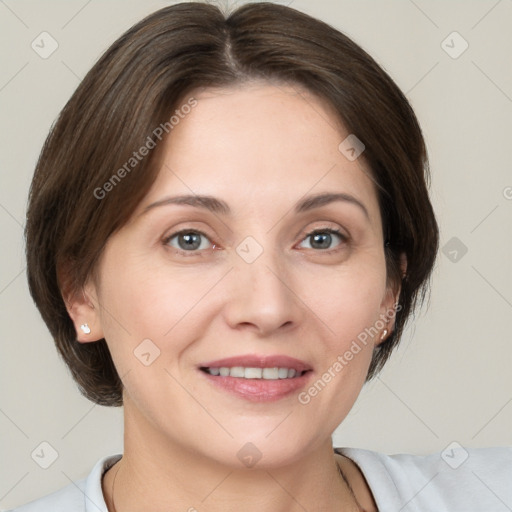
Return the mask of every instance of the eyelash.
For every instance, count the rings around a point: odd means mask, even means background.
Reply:
[[[340,246],[349,241],[349,237],[336,228],[322,228],[320,229],[316,229],[306,234],[301,240],[301,242],[317,234],[336,234],[341,240]],[[204,237],[209,240],[210,240],[209,236],[200,230],[194,229],[184,229],[165,237],[162,241],[164,246],[168,246],[169,242],[180,235],[193,233]],[[186,257],[193,256],[203,256],[199,250],[187,251],[173,247],[169,247],[178,254]],[[312,249],[313,251],[325,254],[332,254],[342,249],[342,246],[335,249],[318,250]],[[214,248],[215,244],[213,244]]]

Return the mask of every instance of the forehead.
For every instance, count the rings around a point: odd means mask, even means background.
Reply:
[[[294,203],[303,196],[323,192],[340,192],[354,195],[367,205],[371,216],[378,218],[376,192],[372,177],[362,157],[350,161],[340,149],[340,144],[350,135],[328,103],[304,90],[291,85],[275,85],[257,82],[227,88],[198,90],[191,94],[197,102],[196,106],[180,118],[165,141],[163,164],[156,181],[141,206],[160,199],[163,194],[205,194],[225,198],[236,209],[254,204]]]

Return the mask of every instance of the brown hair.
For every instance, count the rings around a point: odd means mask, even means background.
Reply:
[[[417,119],[405,96],[381,67],[348,37],[328,25],[294,9],[266,2],[246,4],[226,16],[215,6],[195,2],[175,4],[155,12],[125,32],[92,67],[58,117],[47,138],[38,161],[30,190],[26,229],[27,274],[31,294],[82,394],[100,405],[122,405],[122,385],[104,339],[93,343],[79,343],[63,299],[64,288],[79,293],[93,271],[108,237],[124,225],[151,186],[158,172],[158,148],[139,161],[121,183],[110,181],[109,192],[98,199],[98,192],[143,144],[158,144],[155,128],[169,122],[170,113],[196,88],[228,86],[255,78],[299,85],[324,99],[334,108],[347,129],[365,144],[364,157],[376,182],[385,238],[388,283],[401,288],[394,332],[375,351],[367,377],[368,381],[379,372],[400,340],[406,320],[425,296],[438,247],[438,229],[427,191],[429,176],[426,148]],[[407,257],[407,275],[400,274],[400,255],[403,251]]]

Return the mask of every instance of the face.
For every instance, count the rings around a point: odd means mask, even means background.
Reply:
[[[172,446],[235,466],[244,450],[263,454],[260,465],[284,464],[330,440],[330,435],[351,409],[364,383],[375,344],[379,343],[385,320],[396,299],[387,288],[382,229],[375,186],[361,157],[351,162],[338,148],[349,134],[324,102],[299,89],[255,83],[234,88],[196,92],[197,105],[175,126],[166,142],[164,162],[156,182],[126,225],[109,239],[98,266],[98,279],[85,288],[96,307],[93,317],[75,319],[78,324],[88,321],[93,333],[79,340],[106,338],[123,385],[127,426],[153,445]],[[317,199],[323,194],[339,194],[335,200]],[[176,202],[177,195],[192,198]]]

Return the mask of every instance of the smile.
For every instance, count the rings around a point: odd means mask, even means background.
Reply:
[[[299,377],[305,373],[305,371],[298,371],[294,368],[278,367],[266,367],[262,368],[258,367],[249,367],[236,366],[232,367],[204,367],[200,369],[214,376],[242,378],[245,379],[262,379],[267,380],[290,379]]]
[[[227,393],[251,402],[274,402],[291,396],[302,390],[312,378],[313,373],[313,367],[304,361],[285,355],[267,355],[248,354],[204,362],[197,366],[201,373],[213,387],[223,393]]]

